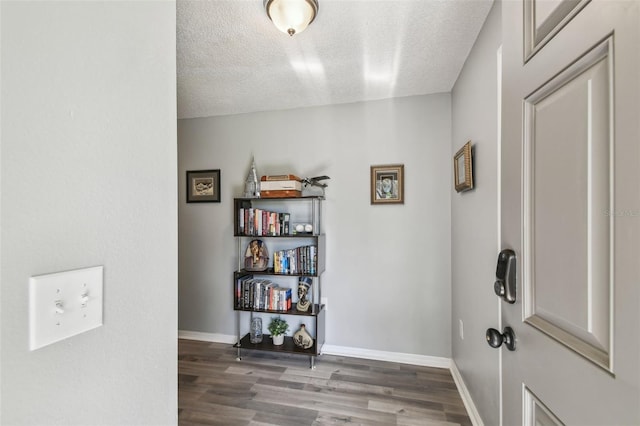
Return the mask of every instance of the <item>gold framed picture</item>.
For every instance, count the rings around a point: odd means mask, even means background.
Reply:
[[[455,190],[458,192],[462,192],[473,189],[474,182],[473,184],[472,156],[472,150],[471,141],[468,141],[455,155],[453,159],[454,167]]]
[[[391,165],[377,165],[371,166],[371,204],[404,204],[404,165],[400,164],[393,164]]]

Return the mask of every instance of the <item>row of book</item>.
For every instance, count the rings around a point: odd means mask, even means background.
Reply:
[[[276,236],[289,235],[290,231],[290,213],[279,213],[257,208],[240,208],[239,211],[238,223],[239,235],[256,236]]]
[[[275,273],[290,274],[298,274],[315,275],[317,272],[317,246],[313,245],[308,245],[286,250],[277,251],[273,253],[273,267]]]
[[[284,312],[290,310],[292,306],[292,289],[281,287],[267,279],[258,279],[251,276],[242,276],[237,279],[235,291],[236,297],[236,308],[240,309],[263,310],[280,311]]]

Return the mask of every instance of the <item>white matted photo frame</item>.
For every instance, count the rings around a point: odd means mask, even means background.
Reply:
[[[213,169],[211,170],[205,170],[187,171],[186,174],[186,199],[186,203],[209,202],[221,202],[220,193],[220,169]]]
[[[375,165],[371,166],[371,204],[404,204],[404,164],[392,164],[390,165]]]
[[[458,150],[453,159],[454,171],[454,176],[455,190],[458,192],[464,192],[473,189],[474,184],[473,179],[473,173],[472,148],[471,141],[469,141],[459,150]]]

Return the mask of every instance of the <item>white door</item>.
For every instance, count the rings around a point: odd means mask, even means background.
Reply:
[[[502,325],[512,327],[516,336],[515,352],[502,347],[503,425],[607,425],[640,424],[640,35],[640,0],[503,0],[502,177],[502,246],[517,252],[517,301],[513,304],[503,303]]]

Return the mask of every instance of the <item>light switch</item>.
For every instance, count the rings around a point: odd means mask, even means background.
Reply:
[[[98,327],[102,325],[103,299],[103,266],[94,267],[31,277],[29,283],[30,350],[34,350]]]

